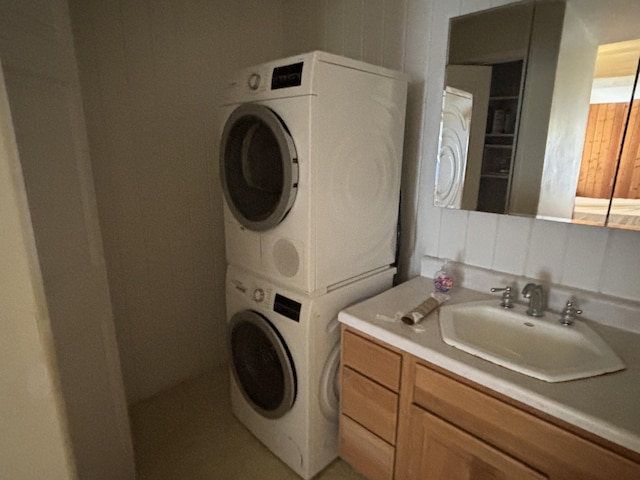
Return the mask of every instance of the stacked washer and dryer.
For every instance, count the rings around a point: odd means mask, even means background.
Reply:
[[[224,211],[227,264],[226,296],[231,377],[231,402],[233,414],[262,442],[303,478],[310,479],[338,455],[339,336],[338,312],[349,305],[391,288],[395,267],[400,180],[407,84],[404,74],[323,52],[313,52],[248,68],[236,73],[227,83],[221,108],[222,122],[220,173],[225,196]]]

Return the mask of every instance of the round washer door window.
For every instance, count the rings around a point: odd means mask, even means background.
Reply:
[[[257,231],[263,231],[274,227],[282,221],[292,206],[297,192],[298,178],[298,163],[295,145],[286,126],[277,114],[267,107],[259,104],[244,104],[235,109],[228,118],[222,136],[221,145],[220,171],[223,190],[229,208],[238,221],[246,228]]]
[[[273,325],[263,316],[251,310],[244,310],[233,315],[230,321],[228,338],[232,372],[238,386],[244,397],[257,412],[268,418],[279,418],[291,409],[295,401],[297,386],[295,368],[291,355],[284,341]]]

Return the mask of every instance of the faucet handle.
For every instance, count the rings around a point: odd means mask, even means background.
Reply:
[[[569,326],[573,324],[575,319],[575,315],[582,314],[582,310],[577,308],[573,299],[569,299],[561,313],[561,317],[559,320],[560,323],[565,326]]]
[[[492,292],[502,292],[502,300],[500,304],[503,308],[513,308],[514,304],[513,303],[512,293],[512,289],[511,285],[506,287],[500,288],[494,287],[489,290]]]

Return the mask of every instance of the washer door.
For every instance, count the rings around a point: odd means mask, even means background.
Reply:
[[[256,104],[243,104],[233,111],[226,122],[221,141],[220,169],[222,185],[227,203],[232,213],[241,224],[250,230],[263,231],[275,227],[283,220],[293,204],[297,192],[298,178],[298,163],[295,145],[286,126],[277,114],[265,106]]]
[[[244,310],[233,315],[230,321],[228,338],[232,372],[238,386],[244,397],[257,412],[268,418],[280,418],[293,407],[296,396],[297,385],[295,367],[290,353],[284,341],[273,325],[262,315],[254,311]]]
[[[330,421],[337,421],[339,414],[339,406],[340,384],[339,374],[340,360],[340,342],[337,341],[330,353],[325,364],[320,378],[319,391],[319,402],[321,410],[326,419]]]

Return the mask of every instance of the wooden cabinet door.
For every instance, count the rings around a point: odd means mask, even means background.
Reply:
[[[539,480],[548,478],[519,461],[460,429],[412,404],[410,408],[410,432],[408,436],[409,442],[403,446],[412,450],[406,457],[408,461],[403,465],[397,465],[396,478],[407,480]]]

